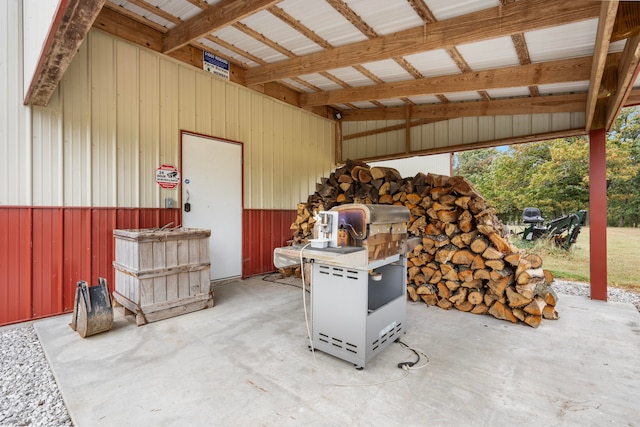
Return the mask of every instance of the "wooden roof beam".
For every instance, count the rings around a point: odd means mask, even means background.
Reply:
[[[585,2],[581,0],[531,0],[515,2],[505,6],[500,6],[444,20],[360,42],[255,68],[247,71],[247,85],[257,84],[307,74],[412,54],[505,36],[598,17],[600,11],[599,2]]]
[[[505,115],[554,113],[567,112],[581,112],[585,109],[587,94],[569,94],[567,95],[555,95],[535,97],[500,99],[487,101],[456,102],[441,104],[420,105],[412,106],[411,119],[447,120],[462,117],[475,117]],[[405,107],[390,107],[381,109],[343,110],[342,121],[393,120],[405,120]]]
[[[81,44],[92,26],[94,21],[104,5],[105,0],[61,0],[43,47],[35,72],[24,100],[25,105],[29,103],[40,106],[46,106]]]
[[[637,77],[640,70],[640,33],[627,39],[618,67],[618,84],[616,93],[607,99],[607,103],[605,112],[606,116],[605,125],[605,129],[611,130],[620,111],[623,107]]]
[[[328,105],[349,102],[406,97],[414,95],[433,95],[443,93],[471,91],[559,83],[574,81],[588,80],[590,76],[592,57],[577,58],[518,66],[506,67],[497,69],[434,77],[398,82],[384,83],[371,86],[358,87],[313,93],[307,93],[300,96],[301,105],[309,106],[320,105]]]
[[[162,52],[166,54],[171,52],[221,28],[231,25],[252,14],[272,6],[281,0],[222,0],[191,18],[178,25],[163,35],[163,47]]]
[[[596,129],[600,126],[604,125],[603,120],[594,117],[598,100],[602,96],[608,97],[611,93],[601,93],[602,82],[606,64],[610,41],[613,30],[618,8],[618,1],[614,0],[601,3],[599,20],[592,66],[585,114],[586,119],[585,130],[591,130],[592,124],[596,123]],[[599,116],[601,110],[598,109]]]

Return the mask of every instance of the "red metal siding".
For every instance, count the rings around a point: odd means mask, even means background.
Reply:
[[[40,317],[63,312],[62,302],[63,288],[61,265],[62,267],[63,242],[61,229],[62,223],[62,209],[38,209],[33,211],[32,252],[32,306],[31,317]]]
[[[292,236],[290,225],[296,220],[296,210],[244,210],[243,217],[243,277],[274,271],[275,268],[273,264],[273,249],[285,245]]]
[[[180,220],[180,209],[96,208],[30,207],[0,207],[0,260],[0,325],[18,322],[71,311],[73,307],[76,283],[81,279],[96,285],[98,276],[107,278],[110,289],[114,289],[112,264],[115,254],[113,229],[123,229],[161,227],[172,221],[177,226]]]
[[[29,221],[29,209],[0,209],[0,225],[3,231],[0,235],[0,324],[8,323],[16,319],[25,319],[30,317],[31,306],[30,289],[23,285],[28,279],[30,266],[29,261],[30,253],[27,249],[31,231]]]
[[[171,223],[175,226],[180,226],[181,217],[179,209],[93,208],[34,207],[0,207],[0,226],[5,232],[0,234],[0,325],[22,321],[72,311],[76,285],[79,280],[89,281],[93,286],[101,276],[107,278],[110,289],[114,288],[112,263],[115,253],[112,233],[114,229],[131,229],[161,227]],[[290,225],[296,218],[296,210],[245,210],[243,214],[243,277],[269,272],[275,269],[272,262],[273,248],[286,244],[291,237]]]

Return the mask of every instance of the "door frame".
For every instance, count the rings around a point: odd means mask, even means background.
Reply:
[[[244,221],[244,191],[245,187],[244,182],[244,143],[242,142],[200,133],[188,130],[180,129],[179,154],[180,187],[179,188],[179,215],[180,223],[183,224],[183,194],[184,190],[183,175],[183,136],[186,134],[198,137],[215,140],[220,142],[233,144],[240,146],[241,154],[241,216],[242,214],[241,225]],[[243,232],[242,226],[241,226],[239,238],[241,242],[241,278],[245,278],[244,265],[244,257]],[[221,282],[223,282],[228,279],[222,279]]]

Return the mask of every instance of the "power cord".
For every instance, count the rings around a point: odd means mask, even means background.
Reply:
[[[426,353],[419,349],[415,349],[406,344],[400,340],[396,341],[406,348],[410,350],[416,355],[417,359],[416,361],[410,361],[398,363],[397,367],[404,370],[413,370],[422,369],[430,363],[430,359]],[[427,360],[423,364],[417,367],[413,367],[420,362],[421,359],[420,354]]]

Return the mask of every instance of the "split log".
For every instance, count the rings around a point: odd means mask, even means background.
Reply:
[[[509,283],[509,282],[508,278],[501,278],[503,279],[495,280],[491,280],[487,282],[487,285],[493,294],[497,296],[497,297],[501,297],[504,293]]]
[[[514,316],[511,310],[499,301],[496,301],[491,307],[488,312],[488,313],[497,318],[503,320],[511,321],[513,323],[517,323],[518,319]]]
[[[512,312],[515,317],[519,320],[524,322],[526,315],[523,309],[519,308],[512,308]]]
[[[485,269],[475,269],[473,275],[474,279],[487,280],[491,280],[491,277],[489,271]]]
[[[470,267],[472,270],[484,269],[486,265],[485,262],[484,258],[480,255],[476,255]]]
[[[448,280],[444,283],[447,288],[452,292],[458,289],[461,285],[460,281]]]
[[[443,309],[448,310],[452,308],[453,304],[447,299],[441,298],[443,299],[439,299],[436,305]]]
[[[455,251],[451,258],[451,263],[458,265],[463,265],[470,266],[474,259],[474,254],[470,251],[465,249],[463,250],[459,250]]]
[[[515,279],[518,284],[523,284],[528,283],[532,281],[543,282],[545,281],[545,277],[544,272],[541,268],[531,268],[533,269],[528,269],[523,272]]]
[[[471,313],[476,314],[485,314],[488,312],[489,308],[486,304],[482,303],[475,305],[473,309],[472,308]]]
[[[525,312],[531,315],[541,316],[543,313],[544,307],[546,306],[546,302],[540,297],[535,297],[524,309]]]
[[[530,299],[533,299],[535,294],[536,288],[538,285],[534,282],[529,282],[522,285],[517,284],[515,287],[517,292],[523,296]]]
[[[487,240],[484,236],[478,236],[470,243],[469,248],[474,252],[480,254],[484,252],[488,247],[489,246],[489,242]]]
[[[504,259],[506,261],[510,264],[515,267],[517,267],[519,263],[522,256],[522,254],[518,252],[513,252],[510,254],[505,256]]]
[[[451,295],[451,291],[445,283],[440,282],[437,284],[438,292],[438,296],[440,299],[444,299],[448,300]]]
[[[555,307],[558,299],[558,297],[554,289],[548,286],[542,289],[539,294],[545,301],[549,306]]]
[[[482,253],[483,258],[490,260],[502,259],[504,257],[504,253],[501,252],[494,248],[490,246]]]
[[[530,315],[525,317],[524,323],[534,328],[536,328],[540,326],[542,320],[542,316],[532,315]]]
[[[408,285],[407,288],[407,292],[410,299],[414,302],[416,302],[417,301],[419,297],[416,291],[416,288],[412,285]]]
[[[488,260],[484,263],[493,270],[504,270],[505,268],[505,264],[503,260],[499,259],[497,260]]]
[[[532,268],[536,269],[541,267],[543,263],[541,258],[539,255],[531,253],[527,255],[523,258],[525,259],[531,264],[531,268]]]
[[[475,306],[468,301],[466,300],[455,304],[454,303],[455,308],[461,311],[468,312],[470,312],[474,307]]]
[[[425,295],[420,295],[420,298],[427,304],[431,306],[435,306],[437,303],[438,299],[437,295],[432,295],[429,294]]]
[[[465,287],[460,287],[454,294],[450,296],[449,301],[455,304],[462,302],[462,301],[466,301],[467,297],[468,289],[464,288]]]
[[[531,299],[524,296],[519,293],[511,286],[506,288],[506,295],[508,302],[509,307],[524,307],[532,301]]]
[[[467,298],[470,303],[474,305],[477,305],[483,303],[484,299],[485,290],[483,289],[477,289],[469,293]]]
[[[546,305],[543,310],[542,314],[543,318],[551,320],[557,320],[559,317],[558,313],[554,307],[550,305]]]

